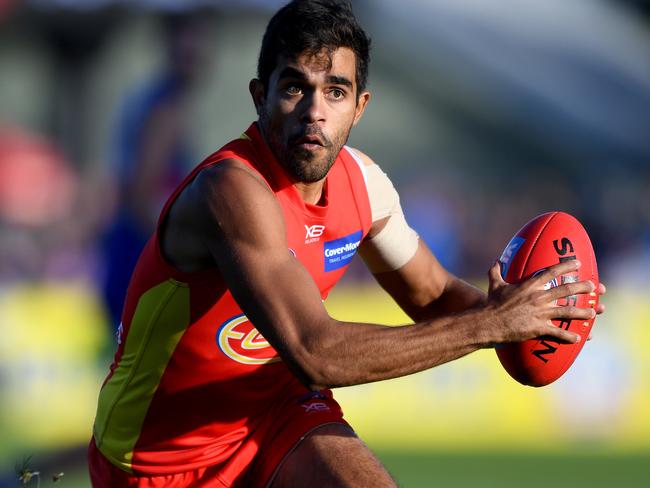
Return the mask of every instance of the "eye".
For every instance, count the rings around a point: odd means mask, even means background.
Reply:
[[[296,85],[289,85],[286,89],[286,93],[289,95],[298,95],[302,93],[302,89],[298,86]]]
[[[346,93],[342,90],[338,88],[333,88],[330,92],[330,94],[333,99],[338,100],[344,98],[345,94]]]

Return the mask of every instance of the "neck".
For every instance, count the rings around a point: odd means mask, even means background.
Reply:
[[[298,192],[304,202],[311,204],[316,205],[322,204],[323,196],[323,190],[325,182],[325,178],[321,180],[313,183],[298,182],[294,182],[294,186]]]

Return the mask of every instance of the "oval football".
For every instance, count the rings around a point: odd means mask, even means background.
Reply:
[[[500,259],[502,275],[507,283],[517,283],[534,275],[555,264],[570,260],[578,259],[582,265],[578,271],[561,276],[549,283],[546,287],[555,287],[567,282],[590,280],[598,286],[598,274],[595,256],[589,236],[579,221],[569,214],[562,212],[550,212],[536,217],[519,230],[506,246]],[[501,364],[514,379],[523,384],[538,387],[548,385],[562,376],[570,367],[584,346],[592,328],[595,319],[585,320],[554,320],[553,324],[580,335],[582,340],[575,344],[561,344],[553,340],[542,338],[500,345],[495,349]],[[571,306],[596,308],[599,298],[597,293],[571,296],[557,301],[557,306]]]

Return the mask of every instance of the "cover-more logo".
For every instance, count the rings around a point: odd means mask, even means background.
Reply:
[[[347,266],[354,256],[362,238],[362,231],[360,230],[341,238],[330,241],[324,242],[324,271],[329,272]]]

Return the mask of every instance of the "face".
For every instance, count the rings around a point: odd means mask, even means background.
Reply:
[[[275,156],[295,182],[310,183],[322,180],[327,174],[338,154],[347,140],[351,129],[361,117],[370,96],[367,91],[357,96],[355,53],[349,48],[339,48],[331,52],[324,50],[314,55],[302,54],[295,59],[279,58],[278,63],[270,77],[267,91],[259,80],[253,80],[250,87],[259,117],[259,125],[264,137]]]

